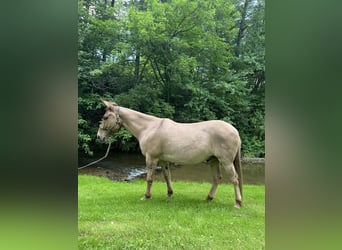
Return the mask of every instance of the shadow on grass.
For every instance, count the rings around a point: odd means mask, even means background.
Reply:
[[[234,207],[234,201],[232,197],[231,201],[227,199],[228,200],[215,199],[211,201],[207,201],[205,198],[206,196],[201,197],[197,195],[197,196],[190,197],[189,195],[183,194],[178,194],[171,198],[167,198],[161,195],[155,195],[150,199],[144,200],[142,201],[137,199],[135,200],[130,200],[130,204],[138,206],[141,208],[160,210],[167,209],[187,210],[191,210],[196,209],[199,213],[201,210],[206,211],[211,209],[218,210],[216,209],[225,210],[240,210],[235,208]]]

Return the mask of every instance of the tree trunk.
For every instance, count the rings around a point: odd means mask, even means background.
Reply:
[[[140,52],[138,51],[136,52],[135,63],[135,67],[134,72],[135,80],[136,84],[138,84],[140,79],[139,80],[140,76],[139,74],[140,70]]]
[[[248,6],[250,2],[250,0],[244,0],[244,4],[243,8],[241,12],[241,18],[239,26],[239,29],[236,41],[236,46],[235,55],[238,56],[240,55],[240,45],[242,40],[244,36],[244,33],[247,27],[246,26],[246,21]]]

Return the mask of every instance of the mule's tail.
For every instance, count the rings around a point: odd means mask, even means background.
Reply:
[[[239,187],[241,194],[241,198],[243,198],[243,191],[242,187],[243,183],[243,177],[241,163],[241,149],[240,147],[235,157],[234,162],[234,166],[235,170],[238,175],[238,179]]]

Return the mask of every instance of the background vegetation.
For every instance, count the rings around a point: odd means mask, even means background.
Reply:
[[[79,0],[78,75],[78,89],[79,93],[78,142],[79,150],[91,155],[96,146],[95,140],[98,123],[104,111],[100,98],[114,100],[120,105],[160,117],[168,117],[179,122],[194,122],[202,120],[219,119],[230,122],[239,130],[243,142],[242,151],[244,156],[264,156],[264,133],[265,56],[264,0],[147,0],[105,1]],[[114,136],[116,149],[130,151],[139,150],[137,141],[124,129]]]

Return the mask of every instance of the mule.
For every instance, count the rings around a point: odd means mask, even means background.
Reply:
[[[122,127],[128,130],[137,138],[142,154],[146,157],[147,175],[146,179],[147,183],[146,193],[142,199],[147,199],[151,197],[151,191],[155,169],[158,164],[162,166],[163,173],[167,186],[167,193],[168,197],[172,197],[173,193],[169,163],[194,165],[205,161],[209,161],[213,176],[212,186],[206,198],[208,200],[213,200],[219,183],[222,177],[221,172],[221,167],[231,175],[231,181],[234,186],[235,196],[235,207],[240,208],[242,204],[242,188],[241,151],[241,140],[238,131],[230,124],[223,121],[217,120],[206,121],[194,123],[179,123],[167,118],[160,118],[142,113],[128,108],[122,107],[113,102],[100,100],[106,105],[107,109],[102,119],[97,133],[97,137],[100,141],[104,141],[112,134],[116,132]]]

